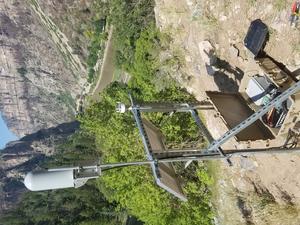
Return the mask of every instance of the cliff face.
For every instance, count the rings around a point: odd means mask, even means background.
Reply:
[[[68,44],[72,49],[75,54],[82,60],[80,61],[85,61],[87,57],[88,53],[87,48],[89,43],[86,36],[84,34],[89,28],[90,24],[95,16],[95,11],[93,8],[93,0],[63,0],[59,1],[55,0],[36,0],[32,2],[38,3],[44,14],[48,16],[53,21],[66,37],[68,40]]]
[[[0,1],[0,92],[0,110],[9,127],[14,133],[20,137],[37,131],[41,129],[53,126],[71,120],[74,116],[75,101],[76,95],[80,94],[85,80],[86,73],[85,68],[77,54],[69,44],[68,39],[60,29],[53,22],[47,14],[44,14],[37,1],[31,1],[13,0],[11,1]],[[56,5],[60,5],[66,6],[64,1],[55,1]],[[76,39],[76,34],[72,36]]]
[[[91,6],[92,0],[13,0],[9,1],[0,0],[0,111],[9,128],[22,139],[18,141],[9,143],[0,153],[0,214],[4,211],[9,209],[16,204],[21,196],[26,190],[21,181],[25,173],[35,168],[45,159],[55,151],[55,145],[59,143],[75,132],[79,125],[78,122],[74,122],[75,108],[75,100],[86,86],[86,67],[85,62],[87,58],[89,39],[83,34],[88,29],[94,15]]]
[[[10,129],[21,138],[19,141],[10,143],[0,154],[0,213],[14,206],[26,189],[20,181],[25,173],[33,169],[49,155],[53,154],[56,144],[70,135],[79,127],[77,122],[65,123],[73,120],[75,112],[75,98],[82,90],[86,79],[86,70],[83,62],[86,57],[87,41],[83,35],[75,32],[79,23],[81,13],[86,14],[80,11],[88,1],[42,1],[42,8],[36,0],[29,1],[14,0],[10,1],[0,1],[0,110]],[[68,13],[68,6],[72,6],[72,13]],[[64,17],[68,15],[68,20]],[[55,19],[54,23],[51,18]]]

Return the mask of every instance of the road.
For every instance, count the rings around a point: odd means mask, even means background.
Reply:
[[[108,38],[104,54],[102,67],[101,68],[99,77],[95,87],[91,94],[91,97],[93,101],[97,101],[99,98],[99,93],[113,81],[114,69],[114,50],[112,37],[113,31],[113,27],[110,27]]]
[[[112,35],[113,33],[113,28],[111,25],[109,32],[108,38],[105,49],[103,59],[103,63],[95,86],[93,90],[91,91],[92,84],[87,83],[86,81],[85,87],[82,92],[80,98],[77,99],[76,106],[76,111],[77,113],[82,112],[83,108],[87,107],[90,101],[86,101],[85,96],[87,96],[88,95],[93,102],[97,102],[99,99],[99,95],[103,90],[106,87],[113,81],[114,73],[114,51]]]

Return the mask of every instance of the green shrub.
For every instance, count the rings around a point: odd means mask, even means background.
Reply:
[[[21,67],[17,69],[18,73],[23,77],[25,76],[28,71],[27,71],[26,67]]]
[[[80,120],[84,131],[95,137],[97,149],[101,149],[103,162],[123,162],[141,160],[145,160],[143,146],[133,119],[131,113],[120,114],[115,112],[115,107],[118,101],[129,104],[128,92],[132,93],[135,98],[141,101],[176,101],[181,102],[194,100],[194,98],[178,87],[172,82],[163,90],[157,91],[152,81],[159,68],[158,56],[160,51],[160,32],[151,24],[147,29],[142,32],[136,43],[134,59],[131,70],[132,78],[128,86],[117,83],[111,84],[101,95],[101,100],[88,108]],[[210,178],[205,168],[194,165],[189,173],[180,174],[186,182],[185,188],[189,201],[185,203],[178,200],[154,184],[152,173],[149,167],[129,167],[116,169],[105,172],[98,182],[106,197],[110,201],[116,201],[121,208],[126,208],[130,214],[135,216],[147,224],[155,225],[182,224],[211,224],[213,214],[210,204]],[[147,118],[157,125],[161,125],[162,131],[166,134],[167,140],[178,143],[189,140],[204,140],[198,133],[197,129],[190,116],[183,113],[176,113],[170,118],[166,115],[159,113],[157,114],[148,114]],[[183,170],[182,163],[179,167]]]

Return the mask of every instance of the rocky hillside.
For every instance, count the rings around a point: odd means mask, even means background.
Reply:
[[[53,154],[55,150],[55,146],[61,143],[70,135],[74,133],[79,127],[79,123],[75,121],[75,122],[64,123],[52,128],[44,129],[32,134],[25,136],[18,141],[12,142],[7,145],[5,149],[1,151],[0,160],[0,214],[9,209],[17,203],[19,199],[26,190],[26,189],[22,182],[24,176],[27,172],[31,171],[41,164],[47,157]]]
[[[288,20],[292,1],[272,1],[250,0],[241,1],[239,0],[226,1],[194,0],[180,0],[175,4],[170,0],[156,0],[155,12],[157,25],[162,31],[171,35],[173,50],[179,52],[183,62],[177,77],[180,76],[182,81],[189,90],[200,98],[200,92],[206,90],[237,91],[236,85],[242,77],[234,76],[240,72],[236,67],[248,74],[250,72],[249,63],[251,58],[247,53],[244,47],[243,42],[248,28],[251,22],[256,19],[260,19],[269,26],[270,33],[270,37],[266,47],[267,53],[275,59],[287,66],[292,72],[300,67],[300,55],[299,46],[300,38],[298,29],[290,28]],[[205,60],[203,54],[204,45],[202,41],[209,41],[212,45],[218,58],[233,69],[223,77],[217,74],[217,78],[212,76],[207,76],[207,71],[205,67]]]
[[[0,111],[10,129],[21,138],[19,141],[11,143],[0,153],[0,213],[14,205],[25,190],[24,186],[20,181],[25,173],[40,164],[46,157],[54,152],[54,146],[74,132],[78,127],[78,122],[73,122],[75,113],[75,99],[82,91],[86,83],[87,76],[85,63],[88,52],[87,48],[89,41],[83,33],[87,29],[93,15],[89,8],[92,1],[72,1],[66,0],[58,1],[52,0],[46,1],[30,0],[26,1],[18,0],[11,1],[0,1]]]
[[[43,128],[47,128],[73,119],[75,111],[75,99],[77,95],[81,93],[86,77],[86,70],[83,62],[86,57],[86,51],[87,42],[82,33],[72,31],[77,28],[74,24],[78,24],[82,14],[87,17],[85,12],[81,9],[86,9],[85,5],[88,1],[51,1],[41,1],[42,5],[40,6],[38,1],[34,0],[30,1],[12,0],[12,1],[0,1],[0,23],[1,27],[0,32],[0,65],[0,110],[10,129],[20,137],[37,131]],[[79,2],[84,5],[78,6]],[[73,13],[69,13],[71,8]]]
[[[70,46],[73,51],[80,59],[84,63],[86,61],[88,53],[87,48],[89,43],[86,36],[84,34],[89,28],[93,16],[95,16],[93,0],[65,0],[61,1],[51,0],[37,1],[35,0],[34,3],[39,5],[43,13],[48,16],[66,37]]]
[[[300,41],[299,28],[294,28],[289,25],[290,8],[293,1],[234,0],[230,1],[186,0],[173,1],[169,0],[156,0],[155,12],[157,25],[161,31],[167,33],[172,37],[171,54],[177,53],[182,63],[180,67],[174,69],[173,76],[184,86],[200,100],[206,98],[205,91],[237,92],[242,89],[240,85],[243,77],[259,73],[259,68],[244,47],[244,39],[251,21],[259,18],[268,26],[270,35],[264,51],[279,62],[284,64],[294,76],[299,76],[300,60]],[[299,165],[300,159],[299,155],[274,156],[266,155],[267,156],[243,158],[234,161],[234,166],[230,168],[222,163],[214,165],[214,169],[219,168],[216,177],[215,203],[219,216],[220,224],[300,224],[299,211],[300,200]],[[221,125],[212,122],[214,114],[204,115],[208,127],[215,137],[219,137],[224,133]],[[209,67],[213,60],[219,62],[221,67],[214,71],[214,67]]]

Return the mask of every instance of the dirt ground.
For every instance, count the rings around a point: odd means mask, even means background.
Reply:
[[[279,62],[284,64],[290,72],[297,76],[300,68],[300,30],[289,25],[290,8],[292,1],[234,0],[228,1],[180,0],[175,3],[171,0],[157,0],[155,9],[157,25],[163,32],[169,33],[173,39],[170,52],[181,50],[184,64],[179,70],[175,77],[188,91],[192,93],[200,100],[207,98],[205,91],[242,92],[249,77],[262,72],[244,46],[243,42],[251,21],[261,19],[269,28],[269,39],[265,47],[266,53]],[[229,167],[222,162],[217,165],[216,186],[217,206],[219,214],[219,224],[300,224],[300,212],[298,208],[300,204],[300,155],[263,155],[258,157],[237,158],[233,160],[234,167]],[[203,112],[207,125],[215,139],[219,137],[229,129],[216,112]],[[204,41],[208,41],[220,66],[213,75],[209,75],[209,70],[207,66],[212,57],[203,56]],[[224,147],[248,148],[248,143],[238,144],[232,138]],[[272,144],[281,145],[286,137],[277,137]],[[267,147],[267,142],[260,142],[255,147]],[[210,56],[209,51],[205,55]]]
[[[92,92],[92,99],[93,101],[97,101],[99,97],[99,93],[109,84],[113,81],[114,71],[114,52],[112,34],[113,36],[113,27],[111,27],[109,31],[108,40],[106,44],[106,46],[103,59],[103,63],[99,72],[99,77],[95,87]]]

